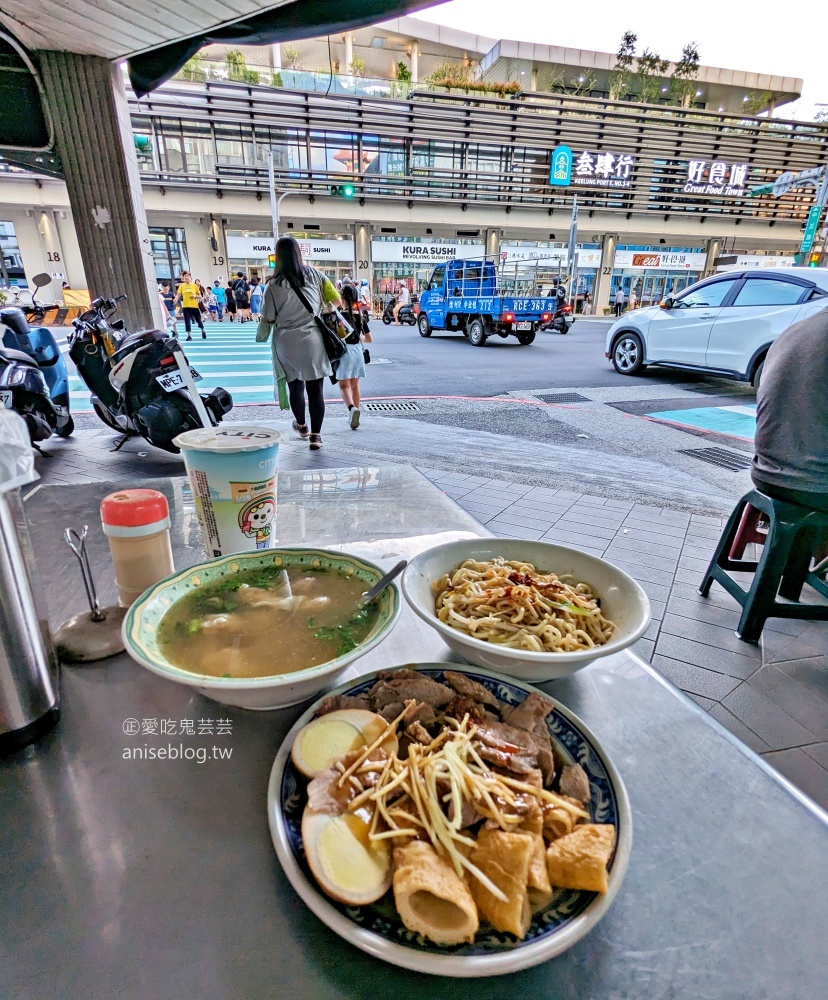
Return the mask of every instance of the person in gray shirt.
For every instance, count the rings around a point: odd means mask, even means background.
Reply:
[[[785,330],[771,347],[765,360],[757,395],[757,426],[755,438],[755,453],[751,473],[755,485],[763,493],[777,499],[795,503],[817,510],[828,510],[828,307]]]

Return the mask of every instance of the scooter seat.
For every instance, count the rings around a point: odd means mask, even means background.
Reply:
[[[0,359],[9,362],[13,362],[26,364],[36,368],[40,366],[28,355],[23,352],[10,348],[0,347]]]

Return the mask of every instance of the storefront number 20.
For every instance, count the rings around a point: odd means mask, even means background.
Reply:
[[[369,265],[367,260],[358,260],[357,265],[358,265],[358,269],[363,270],[368,270]]]

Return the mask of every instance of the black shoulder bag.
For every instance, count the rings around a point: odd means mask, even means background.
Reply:
[[[313,317],[322,337],[323,343],[327,356],[331,362],[337,361],[343,357],[346,352],[346,347],[344,341],[328,327],[322,317],[315,313],[299,285],[288,279],[290,285],[305,308]]]

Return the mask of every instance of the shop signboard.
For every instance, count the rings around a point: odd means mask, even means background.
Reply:
[[[501,262],[505,264],[526,261],[540,261],[545,265],[552,267],[560,266],[566,268],[568,261],[568,253],[567,248],[528,247],[503,241],[500,246],[500,252]],[[579,248],[577,252],[578,269],[596,268],[600,266],[601,250],[596,248],[583,249]]]
[[[744,268],[758,267],[783,268],[795,266],[796,262],[794,256],[772,255],[759,255],[737,254],[727,258],[727,263],[716,264],[716,271],[736,270]]]
[[[479,257],[484,256],[485,248],[483,243],[463,244],[454,244],[431,241],[422,241],[408,240],[392,241],[374,240],[372,244],[372,256],[374,263],[406,263],[426,265],[439,263],[448,260]]]
[[[735,163],[724,161],[689,160],[687,164],[687,171],[683,189],[684,193],[734,197],[745,197],[747,193],[747,181],[750,165],[746,163]]]
[[[691,252],[627,251],[617,251],[615,257],[614,268],[648,269],[701,272],[704,268],[706,259],[705,253]]]
[[[354,262],[354,241],[330,239],[308,240],[298,240],[303,259],[321,261]],[[273,239],[267,236],[247,237],[228,236],[226,240],[228,257],[232,260],[246,259],[266,262],[269,255],[273,253]]]
[[[632,173],[635,163],[634,156],[623,152],[602,150],[572,149],[564,144],[553,149],[551,156],[549,182],[553,186],[584,186],[628,189],[632,188]]]

